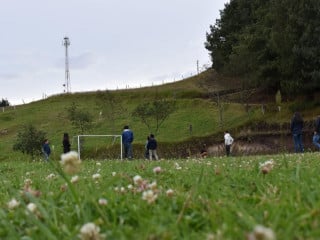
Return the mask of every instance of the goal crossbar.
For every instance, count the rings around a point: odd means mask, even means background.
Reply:
[[[78,135],[77,137],[78,149],[78,153],[79,159],[81,159],[80,152],[80,138],[83,137],[117,137],[115,138],[119,137],[120,139],[120,159],[123,160],[122,155],[123,150],[122,147],[123,143],[122,145],[122,135]]]

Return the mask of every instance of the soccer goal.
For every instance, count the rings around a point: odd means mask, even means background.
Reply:
[[[82,155],[86,155],[88,157],[97,157],[107,159],[105,158],[120,159],[122,160],[122,135],[78,135],[77,138],[77,145],[79,158],[80,160]]]

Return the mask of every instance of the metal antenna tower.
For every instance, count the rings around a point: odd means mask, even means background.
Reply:
[[[63,84],[64,88],[64,92],[68,92],[67,93],[71,92],[70,76],[69,67],[68,51],[68,47],[70,44],[69,38],[68,37],[64,37],[64,41],[63,44],[65,47],[65,83]]]

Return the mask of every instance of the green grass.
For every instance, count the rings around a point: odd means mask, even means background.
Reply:
[[[108,239],[244,239],[258,224],[272,229],[278,239],[318,239],[320,234],[319,210],[320,204],[319,175],[320,167],[318,163],[319,153],[309,153],[307,154],[291,154],[266,156],[195,159],[152,161],[136,160],[131,162],[125,161],[98,161],[84,160],[79,174],[79,183],[70,183],[71,176],[60,173],[58,162],[48,163],[37,161],[30,162],[18,160],[0,162],[0,195],[0,239],[78,239],[81,227],[90,221],[100,228],[100,233]],[[157,199],[150,204],[141,198],[143,190],[139,191],[133,180],[137,174],[149,183],[156,182]],[[31,189],[42,192],[38,198],[22,192],[26,179],[32,180]],[[273,169],[267,174],[262,174],[258,165],[272,158],[275,164]],[[14,198],[21,204],[13,210],[8,209],[7,203]],[[30,203],[36,204],[38,212],[34,214],[26,211],[26,206]],[[100,198],[106,199],[109,203],[105,206],[98,203]],[[102,178],[93,181],[92,176],[98,172]],[[155,166],[160,166],[162,171],[157,174],[153,172]],[[166,195],[168,188],[175,192],[171,198]],[[66,184],[70,184],[66,192],[60,189]],[[46,179],[50,174],[56,174],[54,179]],[[129,190],[128,185],[133,185],[133,189]]]

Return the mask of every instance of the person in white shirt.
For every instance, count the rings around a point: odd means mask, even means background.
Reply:
[[[225,143],[226,155],[229,156],[230,154],[231,145],[232,145],[234,140],[228,131],[225,131],[224,136]]]

